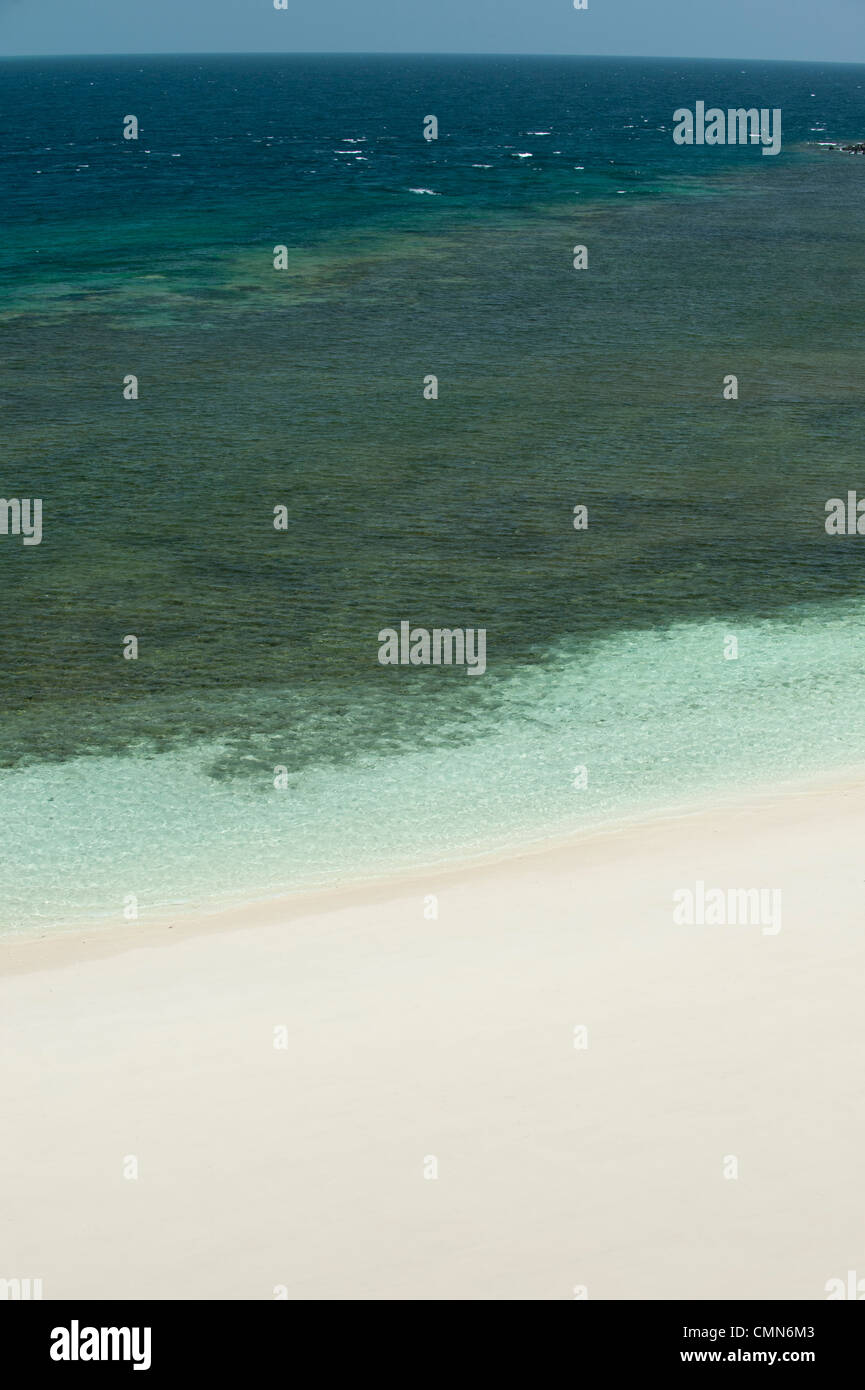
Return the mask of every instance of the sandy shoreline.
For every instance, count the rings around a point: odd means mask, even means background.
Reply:
[[[0,1176],[17,1198],[5,1224],[1,1277],[42,1277],[46,1297],[272,1298],[282,1285],[290,1298],[569,1299],[584,1285],[590,1298],[823,1298],[826,1281],[865,1264],[859,1179],[864,1132],[859,1071],[865,944],[865,782],[836,782],[597,833],[549,850],[317,898],[194,918],[1,944],[0,1031],[5,1061],[0,1091],[7,1131]],[[699,881],[726,889],[779,888],[783,895],[782,929],[770,936],[758,925],[676,925],[672,894]],[[588,1047],[574,1048],[574,1028],[588,1029]],[[429,894],[438,897],[438,919],[425,917]],[[139,1178],[123,1177],[134,1155]]]
[[[392,873],[388,875],[231,904],[181,904],[175,909],[141,906],[138,920],[130,923],[106,917],[24,931],[0,927],[0,979],[9,974],[69,966],[143,947],[167,946],[192,936],[292,921],[355,906],[369,906],[397,897],[427,894],[429,882],[454,885],[466,879],[537,866],[537,860],[551,862],[561,855],[605,857],[629,836],[685,823],[696,826],[702,820],[754,812],[771,815],[783,806],[789,814],[809,814],[817,799],[829,795],[830,801],[865,788],[865,764],[854,764],[843,776],[838,770],[721,794],[718,790],[706,800],[691,800],[657,810],[631,813],[557,837],[549,837]]]

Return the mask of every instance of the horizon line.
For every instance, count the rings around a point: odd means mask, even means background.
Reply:
[[[422,58],[533,58],[565,60],[615,60],[657,62],[722,62],[769,63],[791,65],[822,65],[864,67],[865,59],[858,61],[824,58],[782,58],[690,55],[672,54],[617,54],[559,53],[511,51],[469,51],[445,50],[429,51],[407,50],[248,50],[221,49],[217,50],[154,50],[139,52],[8,53],[0,55],[0,61],[52,59],[157,58],[209,58],[213,57],[260,58],[312,57],[325,58],[401,57]]]

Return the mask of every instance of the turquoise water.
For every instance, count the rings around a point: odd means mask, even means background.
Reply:
[[[865,574],[856,538],[830,539],[823,529],[825,500],[861,483],[864,296],[860,222],[865,162],[820,152],[814,141],[857,136],[865,69],[795,65],[506,60],[166,60],[3,64],[0,121],[15,133],[0,161],[9,219],[0,254],[4,495],[44,498],[43,544],[0,536],[4,604],[0,636],[0,923],[18,930],[119,913],[128,893],[147,911],[260,897],[493,850],[741,785],[865,762],[861,692]],[[749,149],[677,149],[669,138],[673,108],[699,100],[783,108],[785,148],[776,160]],[[399,623],[487,628],[488,674],[380,667],[377,632]],[[119,113],[139,112],[143,137],[133,149],[119,139]],[[423,115],[438,111],[443,139],[428,147],[420,137]],[[572,271],[572,246],[590,246],[590,271]],[[721,400],[726,373],[740,376],[740,401]],[[126,373],[140,376],[140,400],[121,399]],[[272,271],[274,244],[289,246],[289,271]],[[121,659],[127,632],[140,636],[139,661]],[[590,507],[589,530],[573,531],[574,504]],[[439,375],[440,400],[423,400],[423,377]],[[272,529],[274,505],[288,506],[288,531]],[[725,635],[738,636],[739,660],[723,660]],[[589,767],[588,788],[572,787],[575,765]],[[273,788],[275,767],[288,768],[288,788]]]
[[[118,917],[126,893],[139,896],[141,910],[233,901],[377,875],[529,842],[613,819],[621,813],[680,808],[712,788],[721,793],[863,760],[865,711],[861,697],[865,660],[865,611],[859,603],[835,609],[759,622],[679,624],[662,631],[635,631],[582,643],[564,643],[542,662],[514,669],[488,700],[462,718],[452,709],[435,726],[376,750],[296,768],[292,755],[293,708],[281,692],[239,691],[225,711],[227,726],[245,715],[247,730],[242,740],[203,738],[162,754],[92,755],[30,765],[4,775],[4,845],[17,870],[3,884],[7,921],[54,923],[97,912]],[[321,709],[321,734],[366,745],[365,728],[386,723],[389,696],[353,697],[346,689],[337,703]],[[285,790],[272,788],[276,760],[292,769]],[[182,719],[183,709],[166,697],[160,714],[168,722]],[[738,638],[738,659],[725,659],[725,642],[732,633]],[[403,683],[436,678],[427,671],[401,675]],[[283,738],[266,732],[282,720]],[[413,691],[407,700],[421,704],[426,695]]]

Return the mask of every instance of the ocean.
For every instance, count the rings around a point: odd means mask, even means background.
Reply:
[[[865,284],[860,247],[865,160],[820,148],[820,142],[861,138],[865,66],[614,59],[255,56],[2,61],[0,68],[2,497],[43,499],[42,544],[0,535],[0,927],[23,933],[121,917],[132,897],[141,918],[431,868],[568,834],[579,828],[865,762],[865,539],[825,534],[825,501],[865,485],[862,468]],[[487,629],[487,671],[381,666],[377,633],[404,620],[418,626]],[[782,110],[783,150],[674,145],[673,110],[697,103]],[[573,269],[574,245],[588,247],[588,270]],[[738,376],[739,400],[723,399],[723,379]],[[122,137],[127,114],[141,123],[137,142]],[[588,529],[574,530],[574,506],[588,507]],[[439,119],[439,139],[422,138],[427,115]],[[138,377],[139,399],[123,399],[127,375]],[[136,635],[138,660],[123,659],[124,638]],[[287,247],[287,270],[274,270],[274,246]],[[430,373],[439,380],[438,400],[423,397]]]

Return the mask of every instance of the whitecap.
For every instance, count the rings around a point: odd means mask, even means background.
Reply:
[[[409,191],[416,194],[425,194],[433,196],[442,196],[433,190],[426,188],[410,188]]]

